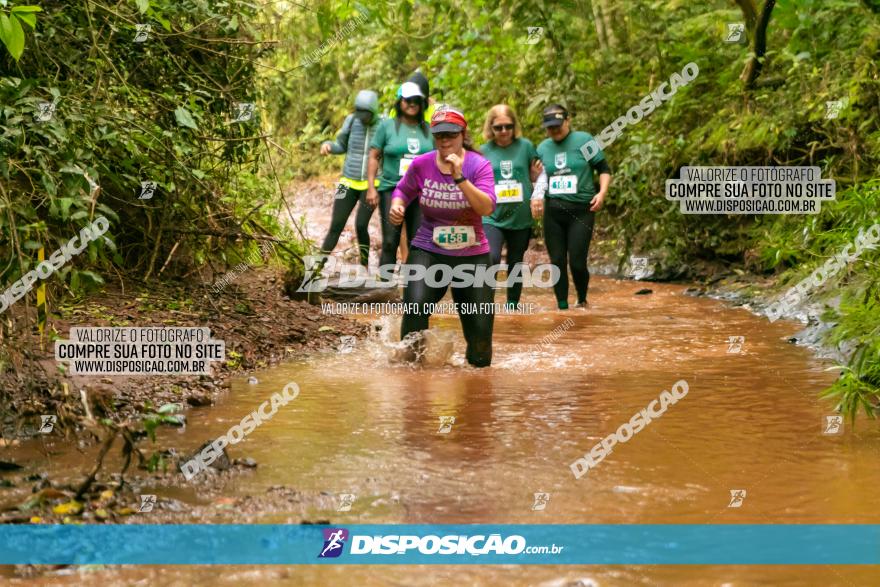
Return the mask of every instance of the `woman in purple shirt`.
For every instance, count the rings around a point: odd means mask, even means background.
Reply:
[[[466,359],[472,366],[485,367],[491,364],[494,314],[494,288],[486,283],[487,269],[490,264],[489,245],[483,230],[482,216],[490,215],[495,209],[494,176],[490,162],[475,150],[467,131],[467,122],[460,111],[447,107],[438,107],[431,121],[431,129],[437,149],[415,159],[394,191],[389,216],[390,222],[400,225],[407,205],[418,197],[422,215],[422,222],[412,241],[412,248],[401,273],[405,283],[404,312],[401,328],[401,338],[427,329],[434,305],[442,299],[451,283],[453,301],[457,304],[466,344]],[[423,352],[423,339],[418,335],[413,344],[410,360]]]

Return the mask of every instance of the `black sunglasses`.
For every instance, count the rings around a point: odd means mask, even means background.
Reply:
[[[493,131],[497,132],[506,131],[511,131],[515,128],[513,124],[502,124],[500,125],[494,125],[491,127]]]
[[[457,137],[462,133],[459,132],[438,132],[433,135],[437,140],[453,139]]]

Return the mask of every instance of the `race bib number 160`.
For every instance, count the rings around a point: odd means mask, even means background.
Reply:
[[[560,175],[550,177],[549,182],[549,194],[573,194],[577,193],[577,175]]]

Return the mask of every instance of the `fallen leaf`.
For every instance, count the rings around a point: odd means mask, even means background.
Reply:
[[[42,506],[45,502],[54,499],[67,498],[68,495],[54,488],[46,488],[27,499],[25,502],[16,507],[21,511],[27,511],[36,507]]]
[[[60,515],[70,515],[68,514],[76,515],[80,514],[83,510],[83,504],[75,500],[72,500],[69,502],[57,505],[53,508],[53,512]]]

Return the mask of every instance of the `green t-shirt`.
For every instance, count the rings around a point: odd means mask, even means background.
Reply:
[[[394,189],[413,159],[420,154],[426,153],[434,149],[433,137],[429,131],[426,135],[419,126],[412,126],[400,120],[400,127],[398,131],[395,119],[385,119],[379,125],[370,146],[382,152],[383,162],[379,190],[382,191]]]
[[[593,166],[606,158],[600,149],[588,163],[580,148],[594,138],[588,133],[577,131],[570,131],[563,141],[557,143],[549,138],[541,142],[537,149],[547,175],[549,184],[546,196],[579,203],[589,203],[596,192],[593,176]]]
[[[539,157],[534,146],[528,139],[518,138],[506,147],[499,147],[493,140],[481,147],[482,154],[491,162],[495,180],[495,191],[497,203],[495,211],[489,216],[483,218],[483,222],[504,229],[523,229],[532,227],[532,217],[530,207],[532,188],[529,173],[530,164]]]

